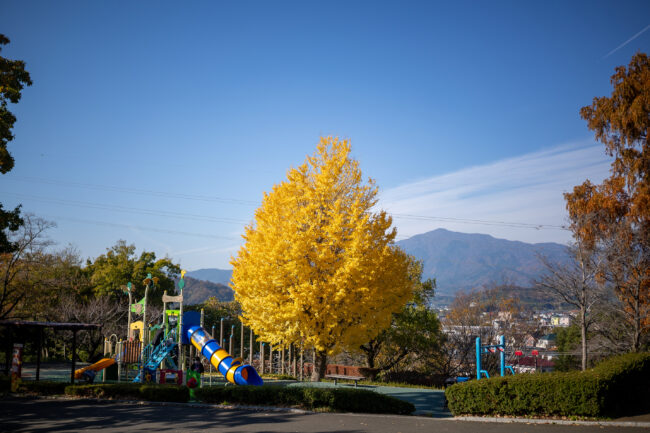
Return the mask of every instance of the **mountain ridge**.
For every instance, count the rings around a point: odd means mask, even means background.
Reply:
[[[504,284],[529,287],[533,284],[534,279],[539,277],[545,270],[539,256],[544,256],[553,262],[565,263],[569,258],[566,245],[550,242],[536,243],[534,244],[497,238],[484,234],[473,234],[454,232],[444,229],[436,229],[395,243],[410,254],[423,261],[423,278],[436,278],[438,290],[442,293],[452,294],[457,291]]]
[[[444,229],[437,229],[396,242],[405,251],[423,262],[423,278],[436,278],[438,294],[452,295],[461,290],[479,289],[490,286],[503,285],[531,287],[535,279],[543,274],[545,267],[538,256],[545,256],[552,262],[564,263],[569,260],[567,246],[552,242],[530,243],[497,238],[487,234],[454,232]],[[186,273],[194,279],[206,281],[224,286],[229,284],[233,271],[214,268],[204,268]],[[222,296],[227,295],[223,287],[209,287],[212,291]]]

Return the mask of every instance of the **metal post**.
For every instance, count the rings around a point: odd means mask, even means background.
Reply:
[[[212,362],[209,362],[209,374],[210,372],[209,381],[211,387],[212,385],[212,369],[213,367]],[[212,331],[211,335],[212,337],[215,335],[214,332],[215,327],[216,326],[212,325],[211,330]]]
[[[291,375],[292,369],[291,370],[292,362],[292,345],[291,343],[287,349],[288,361],[287,370],[287,374]]]
[[[300,357],[300,381],[304,380],[303,379],[304,365],[303,351],[302,344],[301,342]]]
[[[229,353],[232,357],[233,353],[233,345],[234,329],[234,325],[231,325],[231,332],[229,338]]]
[[[499,336],[499,344],[503,350],[500,351],[500,373],[502,377],[505,376],[505,339],[504,335],[500,335],[502,336]]]
[[[123,358],[121,355],[123,354],[122,349],[123,351],[122,347],[123,345],[122,340],[119,340],[116,344],[116,350],[118,354],[120,354],[118,357],[118,361],[117,365],[118,369],[118,384],[121,380],[122,366],[123,362]]]
[[[43,332],[43,328],[39,327],[37,347],[36,373],[36,381],[39,381],[40,377],[40,372],[41,354],[42,348]]]
[[[476,337],[476,366],[477,380],[480,380],[481,376],[481,352],[480,354],[481,346],[481,341],[480,337]]]
[[[70,381],[73,386],[74,384],[75,377],[76,363],[76,359],[75,361],[76,353],[76,330],[73,330],[72,347],[72,354],[71,373],[71,377]]]
[[[132,323],[131,315],[132,297],[131,288],[127,286],[128,287],[127,291],[129,299],[129,303],[127,317],[128,315],[127,334],[127,340],[131,340],[131,321]]]
[[[147,343],[148,331],[146,311],[147,303],[147,299],[149,284],[145,284],[145,291],[143,309],[143,320],[141,346],[140,369],[140,374],[141,380],[144,380],[144,375],[145,353],[145,348]]]
[[[243,360],[245,355],[244,352],[244,326],[242,322],[240,322],[240,356]]]
[[[179,310],[179,315],[177,329],[177,343],[178,347],[179,359],[181,365],[180,368],[182,372],[183,377],[182,381],[184,386],[187,382],[186,365],[184,353],[186,351],[182,350],[182,343],[183,323],[183,295],[182,291],[183,289],[182,286],[180,292],[181,300]],[[182,278],[181,281],[185,281]],[[182,276],[184,275],[182,272]]]
[[[224,320],[222,317],[220,320],[220,335],[219,344],[223,349],[224,345],[224,341],[223,337],[224,329]]]
[[[265,370],[264,366],[265,362],[264,357],[265,356],[264,351],[264,343],[262,342],[260,342],[260,374],[264,375]]]
[[[253,361],[253,333],[252,329],[250,329],[249,334],[249,365],[252,365]]]

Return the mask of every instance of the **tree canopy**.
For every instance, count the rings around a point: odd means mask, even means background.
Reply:
[[[276,345],[302,344],[304,348],[314,348],[317,354],[315,379],[319,379],[327,357],[345,348],[357,348],[373,338],[390,325],[393,313],[399,312],[412,295],[416,282],[409,276],[409,257],[394,244],[396,229],[391,229],[392,219],[383,211],[373,211],[378,191],[373,180],[363,183],[358,162],[350,158],[350,141],[331,138],[321,138],[314,156],[309,156],[304,164],[288,171],[286,181],[274,186],[272,191],[264,196],[261,207],[256,210],[254,223],[246,227],[244,237],[245,242],[231,262],[233,269],[232,285],[236,299],[242,306],[242,320],[264,340]]]
[[[8,59],[0,55],[0,173],[5,174],[13,168],[14,160],[7,148],[7,143],[13,139],[12,129],[16,120],[15,116],[8,108],[8,102],[15,104],[19,102],[24,86],[30,86],[32,82],[29,74],[25,69],[25,61]],[[5,211],[0,203],[0,254],[15,252],[17,245],[8,240],[7,231],[15,233],[23,223],[20,213],[20,205],[12,211]],[[0,53],[3,45],[7,45],[11,41],[4,35],[0,33]]]
[[[633,350],[640,350],[643,336],[650,327],[650,227],[650,61],[645,53],[638,53],[632,57],[628,67],[618,66],[611,78],[612,94],[608,97],[595,97],[591,105],[582,108],[580,114],[587,122],[589,128],[595,132],[596,139],[604,144],[608,154],[613,157],[610,175],[602,184],[596,185],[587,180],[565,195],[573,232],[578,242],[586,248],[602,250],[605,258],[600,274],[602,280],[613,284],[621,303],[621,316],[632,328],[630,343]]]
[[[160,304],[163,291],[167,290],[169,294],[175,293],[175,285],[174,278],[180,274],[180,266],[173,263],[170,258],[156,259],[155,253],[143,251],[138,258],[135,245],[128,245],[124,240],[120,240],[104,254],[96,258],[94,262],[86,264],[91,276],[91,282],[97,295],[105,295],[120,296],[122,292],[121,287],[128,282],[133,282],[135,297],[144,297],[144,286],[143,282],[149,273],[154,278],[158,278],[158,282],[155,286],[156,293],[149,293],[150,302]]]

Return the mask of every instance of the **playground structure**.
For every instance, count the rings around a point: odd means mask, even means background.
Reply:
[[[75,371],[75,377],[93,381],[95,372],[105,369],[101,380],[171,383],[198,385],[201,378],[188,368],[194,356],[202,355],[221,373],[228,382],[240,385],[262,385],[263,381],[252,366],[244,363],[243,358],[235,358],[222,348],[203,327],[203,314],[195,311],[183,312],[183,292],[185,271],[182,271],[178,286],[180,295],[170,296],[165,292],[162,297],[163,303],[162,321],[157,325],[147,327],[147,301],[149,290],[154,288],[158,281],[150,275],[145,280],[145,295],[139,302],[133,303],[131,282],[122,288],[129,294],[128,327],[128,339],[123,341],[114,336],[106,339],[104,349],[105,358],[96,363]],[[142,321],[131,321],[131,313],[142,315]],[[172,304],[177,304],[178,308],[168,308]],[[132,378],[130,373],[137,373]]]
[[[481,338],[476,336],[476,376],[477,380],[480,380],[483,374],[486,378],[490,377],[488,371],[481,368],[481,357],[482,353],[495,353],[499,350],[500,360],[500,376],[506,376],[506,370],[508,370],[514,375],[515,373],[513,367],[505,364],[505,356],[506,348],[504,335],[498,336],[499,344],[493,345],[481,345]]]

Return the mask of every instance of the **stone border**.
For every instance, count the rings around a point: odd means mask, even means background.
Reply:
[[[650,428],[650,422],[622,421],[591,421],[530,418],[485,417],[471,416],[466,416],[439,418],[430,416],[414,415],[379,414],[353,413],[340,412],[340,414],[359,416],[393,417],[397,418],[413,417],[439,421],[481,422],[486,423],[506,423],[539,424],[578,425],[612,427],[633,427]],[[258,412],[282,412],[300,414],[314,414],[318,412],[295,408],[272,406],[251,406],[245,405],[167,402],[156,402],[140,400],[126,400],[63,396],[30,396],[13,394],[23,398],[53,400],[90,401],[102,403],[122,403],[139,405],[188,407],[253,411]]]
[[[459,416],[461,417],[449,418],[456,421],[477,422],[502,423],[515,423],[538,424],[578,425],[593,426],[605,426],[620,427],[637,427],[650,428],[650,422],[622,421],[601,421],[579,420],[569,420],[534,418],[518,418],[496,417]]]

